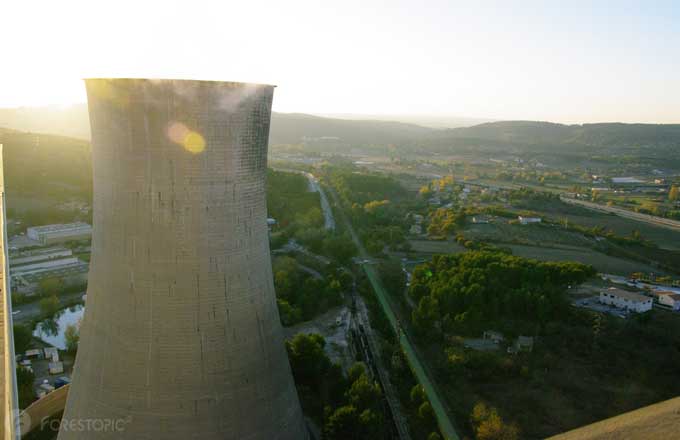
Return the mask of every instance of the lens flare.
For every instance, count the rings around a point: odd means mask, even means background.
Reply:
[[[195,154],[199,153],[203,151],[205,147],[205,141],[202,135],[194,131],[190,131],[184,139],[183,144],[184,148],[188,151]]]
[[[187,136],[191,131],[183,124],[179,122],[174,122],[169,125],[167,131],[167,135],[170,140],[178,144],[182,144]]]
[[[205,139],[201,134],[188,128],[187,126],[180,122],[172,122],[167,129],[167,136],[171,141],[184,147],[188,151],[194,154],[202,152],[205,148]]]

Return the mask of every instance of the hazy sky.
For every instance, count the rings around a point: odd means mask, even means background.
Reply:
[[[680,123],[680,1],[500,1],[496,2],[440,0],[408,1],[341,0],[289,1],[143,1],[54,1],[6,0],[0,6],[0,107],[81,102],[85,100],[81,77],[170,77],[276,83],[275,110],[287,112],[451,115],[508,119],[533,119],[569,122],[624,121]]]

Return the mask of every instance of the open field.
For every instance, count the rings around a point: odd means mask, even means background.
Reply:
[[[506,245],[512,250],[514,255],[546,261],[575,261],[594,266],[599,272],[616,274],[621,275],[628,275],[634,272],[652,272],[658,274],[664,274],[663,270],[641,263],[606,255],[590,249],[585,248],[573,247],[548,248],[535,246],[517,245]]]
[[[538,209],[537,212],[557,220],[566,219],[571,222],[584,226],[589,227],[601,226],[611,230],[618,235],[629,236],[632,232],[636,230],[640,232],[643,238],[650,240],[662,248],[676,250],[680,250],[680,232],[676,232],[669,229],[629,218],[624,218],[613,214],[609,214],[602,212],[591,211],[579,206],[567,206],[566,209],[555,207],[545,207],[545,209]]]
[[[409,240],[414,252],[426,254],[447,254],[463,252],[467,249],[453,241],[434,241],[423,239]]]
[[[566,203],[578,205],[597,211],[602,211],[620,216],[625,218],[629,218],[641,222],[645,222],[650,224],[657,225],[662,228],[680,233],[680,221],[665,218],[636,212],[618,207],[611,207],[585,201],[565,198],[561,199]]]
[[[500,246],[510,248],[514,255],[546,261],[574,261],[592,265],[600,272],[617,274],[627,276],[634,272],[652,272],[658,274],[665,274],[664,270],[642,263],[606,255],[588,248],[563,245],[555,245],[551,247],[511,244],[500,244]],[[424,254],[446,254],[464,252],[465,248],[451,241],[410,240],[413,252]]]
[[[503,222],[497,222],[489,224],[473,224],[466,227],[463,232],[466,238],[477,240],[481,240],[502,243],[509,243],[546,246],[553,245],[563,245],[591,247],[595,245],[595,240],[584,236],[583,234],[566,230],[557,226],[544,224],[530,225],[510,224]]]

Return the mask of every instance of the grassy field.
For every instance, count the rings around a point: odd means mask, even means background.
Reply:
[[[650,240],[660,247],[665,249],[680,250],[680,233],[675,233],[667,229],[646,223],[624,218],[614,215],[591,211],[584,208],[566,206],[566,204],[556,204],[535,210],[541,214],[545,215],[557,220],[566,219],[571,222],[588,227],[601,226],[611,230],[618,235],[625,236],[629,236],[632,232],[636,230],[640,232],[643,238]]]
[[[550,246],[551,245],[566,245],[590,247],[595,246],[595,240],[587,237],[582,234],[566,230],[557,226],[543,224],[535,225],[527,225],[511,224],[500,222],[489,224],[472,224],[467,226],[463,232],[466,238],[501,243],[507,243]]]
[[[594,266],[600,272],[622,275],[629,275],[634,272],[653,272],[657,274],[665,274],[665,272],[657,268],[641,263],[611,256],[600,253],[591,249],[575,247],[548,248],[544,247],[520,245],[506,245],[512,249],[514,255],[548,261],[575,261]]]
[[[411,245],[414,252],[425,254],[446,254],[463,252],[467,249],[453,241],[441,241],[419,240],[410,240],[409,242]]]
[[[546,261],[574,261],[592,265],[600,272],[622,275],[629,275],[634,272],[652,272],[658,274],[666,274],[663,270],[643,263],[607,255],[586,247],[571,246],[563,244],[553,244],[549,247],[539,245],[507,244],[500,243],[499,246],[510,248],[514,255]],[[451,241],[409,240],[413,251],[426,257],[433,254],[446,254],[464,252],[465,248]]]

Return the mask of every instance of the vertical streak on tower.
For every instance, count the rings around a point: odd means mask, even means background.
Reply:
[[[267,439],[296,440],[308,438],[285,350],[273,286],[266,220],[265,174],[273,86],[200,81],[121,79],[86,79],[92,135],[94,179],[94,227],[87,301],[74,375],[59,439]],[[103,420],[114,429],[93,431],[86,420]]]
[[[0,297],[0,348],[2,352],[0,360],[0,396],[2,404],[1,412],[0,439],[5,440],[14,440],[20,437],[20,429],[18,425],[18,403],[14,346],[10,281],[6,223],[6,204],[3,161],[3,147],[0,143]]]

